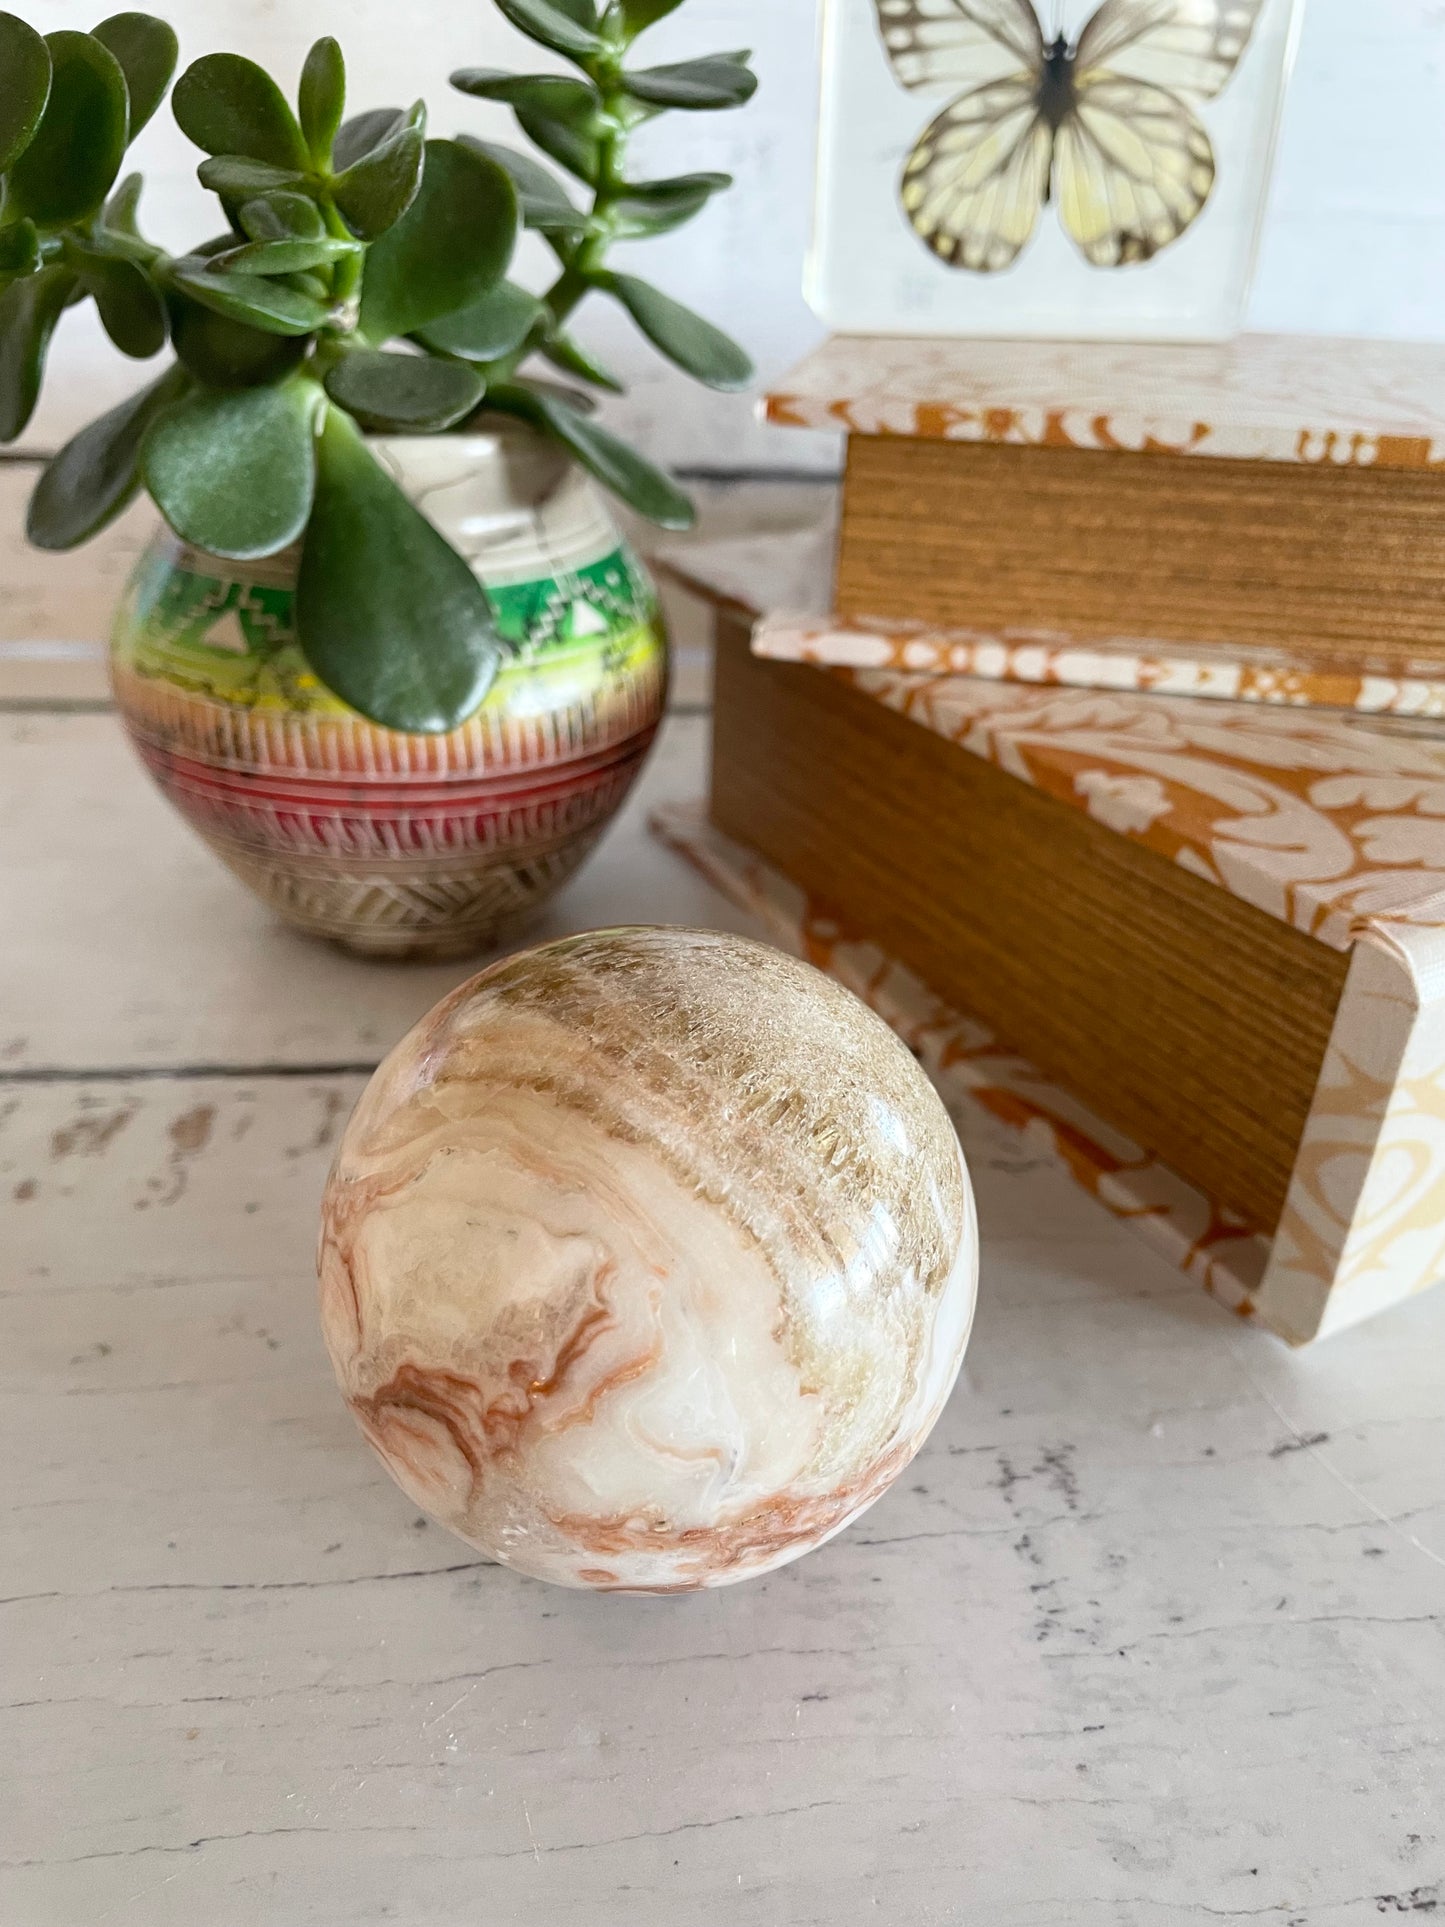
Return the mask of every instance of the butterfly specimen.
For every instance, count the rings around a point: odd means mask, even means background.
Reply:
[[[1190,103],[1219,95],[1247,49],[1264,0],[1104,0],[1073,42],[1061,32],[1048,41],[1032,0],[874,0],[883,42],[897,79],[907,88],[966,87],[925,130],[905,165],[899,192],[905,215],[922,240],[948,266],[991,274],[1010,267],[1031,238],[1043,205],[1054,201],[1068,233],[1090,264],[1107,269],[1145,262],[1186,232],[1208,202],[1217,172],[1212,142]]]

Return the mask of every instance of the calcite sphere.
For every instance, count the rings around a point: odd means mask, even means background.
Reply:
[[[878,1497],[916,1453],[946,1403],[963,1355],[975,1302],[977,1233],[967,1169],[944,1108],[907,1049],[860,1001],[811,967],[758,944],[710,932],[632,928],[591,933],[538,947],[492,966],[438,1005],[380,1066],[348,1126],[325,1197],[320,1253],[322,1324],[342,1390],[366,1437],[415,1503],[474,1546],[523,1573],[574,1587],[663,1593],[720,1585],[765,1572],[824,1542]]]

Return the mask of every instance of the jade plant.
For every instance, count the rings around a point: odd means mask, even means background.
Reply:
[[[527,140],[574,181],[571,187],[537,156],[470,136],[429,140],[425,104],[346,115],[344,58],[335,39],[320,39],[305,59],[295,110],[262,67],[232,52],[201,57],[175,81],[170,111],[203,156],[198,178],[220,201],[217,233],[178,257],[147,241],[138,220],[141,176],[120,177],[127,147],[164,101],[179,54],[172,28],[145,13],[119,13],[88,32],[37,33],[16,16],[0,13],[0,442],[22,434],[39,397],[51,335],[67,308],[92,300],[115,347],[139,361],[172,351],[162,374],[78,434],[46,466],[29,505],[29,539],[45,549],[69,550],[98,532],[144,487],[179,538],[216,555],[247,560],[301,544],[295,603],[297,643],[320,682],[367,717],[402,731],[446,731],[475,709],[495,677],[501,651],[487,595],[466,563],[397,488],[367,447],[367,433],[433,434],[466,428],[482,410],[516,418],[547,437],[642,514],[671,529],[689,525],[692,507],[671,479],[593,420],[591,391],[620,387],[567,325],[590,294],[617,301],[656,348],[693,377],[722,390],[741,388],[753,372],[745,353],[708,322],[645,281],[608,267],[613,242],[670,232],[731,183],[717,172],[631,179],[627,147],[637,128],[669,109],[718,110],[743,105],[756,87],[743,52],[648,67],[633,59],[634,39],[680,5],[671,0],[495,0],[503,16],[574,71],[520,75],[468,68],[452,77],[462,93],[510,105]],[[507,277],[521,227],[536,230],[557,258],[551,285],[535,295]]]

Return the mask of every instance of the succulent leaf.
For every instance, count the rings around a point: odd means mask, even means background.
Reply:
[[[108,18],[94,29],[94,37],[109,49],[123,71],[128,93],[128,141],[133,141],[160,106],[175,69],[179,48],[174,30],[165,21],[141,12],[122,12]]]
[[[312,159],[317,167],[324,168],[330,164],[334,139],[341,125],[345,106],[346,79],[344,58],[337,40],[328,36],[318,40],[309,51],[302,69],[298,97],[300,127]]]
[[[194,61],[176,84],[171,105],[179,127],[194,144],[213,156],[238,156],[284,170],[307,171],[312,161],[298,122],[276,82],[256,63],[240,55],[219,52]]]
[[[697,111],[724,110],[742,106],[756,93],[757,78],[745,64],[747,54],[717,56],[628,73],[623,77],[626,90],[634,98],[650,106]]]
[[[580,233],[586,226],[586,216],[571,201],[563,185],[549,170],[527,154],[464,134],[459,137],[459,143],[497,162],[510,175],[517,192],[520,212],[525,226],[544,232]]]
[[[198,391],[162,414],[150,425],[142,444],[141,465],[147,488],[176,534],[196,547],[226,557],[245,559],[272,554],[300,537],[309,516],[316,478],[314,422],[319,392],[310,380],[294,378],[282,383],[228,392]]]
[[[42,121],[51,88],[51,55],[45,40],[27,23],[11,13],[0,13],[0,144],[0,172],[9,170],[34,136]]]
[[[158,380],[84,428],[63,447],[42,472],[30,499],[26,528],[28,539],[39,549],[70,550],[97,534],[125,508],[141,487],[140,452],[143,439],[153,420],[187,393],[192,385],[186,371],[174,363]]]
[[[369,431],[403,433],[429,433],[448,428],[473,412],[484,397],[485,385],[478,373],[463,361],[437,359],[426,355],[357,349],[341,358],[328,372],[324,383],[328,395]]]
[[[382,470],[345,414],[331,408],[320,438],[315,502],[304,543],[296,600],[298,640],[311,668],[330,691],[385,728],[440,734],[456,727],[479,707],[495,678],[502,654],[489,601],[473,571]]]
[[[419,338],[426,347],[442,354],[460,356],[471,361],[488,362],[510,355],[520,349],[533,329],[547,317],[548,311],[539,299],[513,283],[503,280],[473,303],[442,318],[419,331]]]
[[[360,317],[361,332],[375,345],[423,328],[479,299],[501,279],[513,253],[518,225],[517,196],[509,176],[496,162],[459,143],[439,140],[427,143],[422,184],[407,213],[371,246],[367,258]]]
[[[57,263],[12,281],[0,294],[0,442],[12,442],[28,424],[38,400],[49,343],[62,312],[79,286],[71,269]]]
[[[304,336],[315,332],[326,321],[329,310],[325,304],[290,290],[279,282],[255,274],[214,272],[209,261],[192,255],[173,263],[171,270],[172,283],[184,293],[216,313],[267,333],[286,336]]]
[[[129,108],[125,76],[115,56],[93,35],[64,31],[46,36],[52,72],[48,101],[35,133],[11,167],[6,180],[6,217],[29,216],[42,231],[82,221],[99,209],[116,178],[125,151]]]
[[[608,43],[597,31],[575,0],[511,0],[496,0],[497,8],[511,24],[528,37],[554,51],[575,59],[585,59],[608,52]]]
[[[74,252],[82,284],[94,300],[107,333],[121,352],[134,359],[147,359],[160,351],[167,338],[167,322],[164,301],[152,280],[137,263],[123,255],[97,247],[75,247]]]
[[[385,233],[403,217],[421,189],[425,162],[426,110],[420,101],[387,134],[332,181],[332,199],[354,232],[363,239],[373,240]]]
[[[614,296],[629,312],[639,329],[670,361],[706,385],[724,391],[742,389],[753,379],[754,367],[746,353],[721,330],[670,296],[637,277],[607,272],[596,283]]]
[[[565,401],[543,391],[534,384],[492,387],[488,396],[489,406],[521,418],[557,438],[595,478],[646,518],[668,529],[683,530],[692,527],[696,514],[690,501],[667,475]]]

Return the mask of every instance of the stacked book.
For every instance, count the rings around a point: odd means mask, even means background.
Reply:
[[[1344,1327],[1445,1274],[1445,733],[1445,572],[1445,349],[1252,340],[1210,349],[842,341],[824,349],[769,402],[773,419],[850,434],[836,567],[792,542],[728,545],[685,566],[719,609],[714,764],[707,818],[668,818],[664,832],[795,947],[838,972],[904,1030],[937,1075],[1029,1133],[1217,1294],[1299,1344]]]

